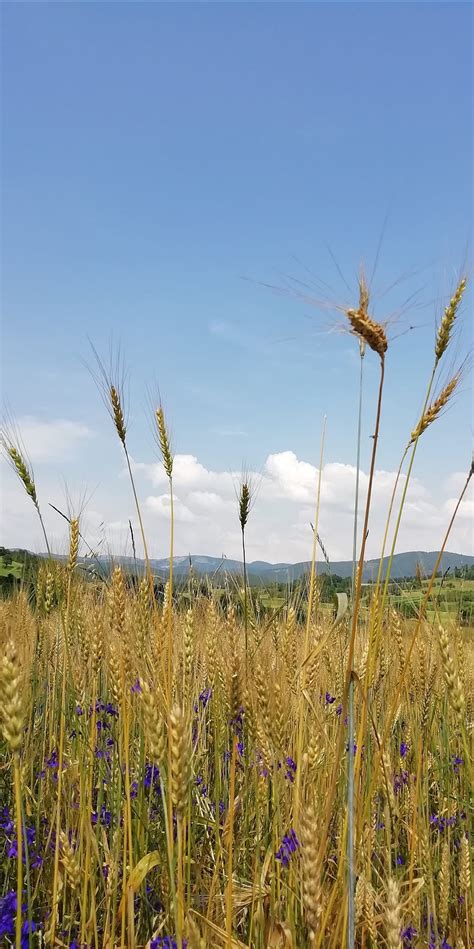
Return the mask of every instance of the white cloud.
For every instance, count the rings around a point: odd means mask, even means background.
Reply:
[[[146,506],[151,512],[162,517],[170,518],[171,510],[171,494],[164,494],[157,496],[150,496],[146,498]],[[174,510],[174,520],[178,523],[193,522],[196,518],[190,509],[181,501],[179,497],[173,494]]]
[[[465,484],[467,476],[466,470],[461,472],[454,472],[446,479],[445,488],[459,497],[459,496]]]
[[[285,451],[280,453],[269,455],[265,465],[265,471],[272,484],[272,488],[283,496],[299,501],[310,503],[314,500],[317,480],[317,469],[307,462],[299,461],[293,451]]]
[[[318,468],[288,449],[268,456],[261,472],[249,472],[257,487],[255,502],[248,521],[247,544],[249,559],[262,559],[277,562],[292,562],[310,559],[312,540],[310,523],[313,519],[318,475]],[[178,555],[191,553],[241,558],[241,538],[236,496],[240,472],[209,469],[193,454],[177,454],[174,459],[173,482],[175,517],[175,550]],[[446,483],[429,485],[416,479],[411,479],[397,550],[439,549],[456,502],[456,475]],[[331,460],[323,467],[319,532],[332,560],[349,559],[352,554],[353,506],[356,472],[354,466]],[[132,521],[137,551],[141,554],[141,540],[129,485],[125,479],[113,477],[94,490],[93,510],[86,509],[83,524],[88,542],[93,546],[100,542],[118,553],[130,553],[129,517]],[[170,501],[167,477],[161,464],[134,461],[133,465],[151,556],[167,556]],[[5,510],[2,543],[43,549],[33,507],[10,472],[2,499]],[[388,505],[396,476],[395,472],[380,470],[375,473],[367,552],[367,557],[376,557],[380,551]],[[48,533],[54,535],[56,548],[63,551],[67,543],[65,525],[47,508],[49,499],[61,506],[56,476],[46,464],[41,468],[40,499],[46,517]],[[463,503],[448,543],[448,549],[469,554],[473,548],[472,525],[474,506],[472,494]],[[71,433],[70,445],[79,444],[88,434],[57,423],[48,423],[45,440],[50,455],[55,449],[52,434]],[[367,472],[360,472],[361,513],[368,480]],[[359,538],[362,524],[362,512],[359,520]],[[405,483],[402,476],[399,493]]]
[[[214,512],[217,510],[222,510],[222,508],[229,504],[222,496],[214,492],[208,491],[191,491],[188,496],[188,500],[192,507],[205,513]]]
[[[80,443],[92,436],[92,431],[84,424],[79,423],[64,419],[45,421],[32,416],[23,416],[15,420],[13,428],[19,433],[22,442],[26,447],[28,456],[33,463],[56,462],[69,459]]]

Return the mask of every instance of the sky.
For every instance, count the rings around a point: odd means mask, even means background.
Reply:
[[[91,340],[105,362],[120,350],[126,372],[128,443],[152,556],[167,555],[170,495],[153,436],[151,402],[161,395],[175,452],[176,554],[240,555],[235,489],[242,467],[252,473],[257,490],[248,526],[249,558],[291,562],[310,558],[322,428],[326,425],[321,484],[320,533],[332,560],[351,557],[359,367],[358,342],[345,331],[344,307],[356,304],[358,272],[363,265],[370,285],[372,316],[388,323],[389,349],[368,556],[378,556],[395,471],[421,409],[432,366],[436,325],[460,275],[472,273],[472,6],[459,3],[29,3],[2,4],[2,393],[4,413],[21,437],[30,459],[49,535],[56,550],[65,548],[64,522],[48,505],[82,512],[83,531],[93,546],[129,554],[129,518],[139,534],[123,453],[91,373]],[[450,408],[420,440],[397,549],[438,549],[470,461],[472,434],[471,378],[468,371]],[[8,466],[2,461],[2,544],[45,549],[34,510]],[[367,483],[378,376],[377,357],[368,351],[363,364],[362,490]],[[441,369],[440,385],[470,350],[472,291],[466,292],[454,342]],[[472,494],[462,507],[447,548],[472,554]]]

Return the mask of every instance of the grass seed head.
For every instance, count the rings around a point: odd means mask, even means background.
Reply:
[[[462,299],[466,286],[466,279],[462,278],[459,283],[454,294],[446,308],[437,332],[435,350],[436,360],[440,361],[448,346],[458,309]]]
[[[401,913],[399,891],[398,883],[394,878],[390,878],[388,882],[387,891],[386,920],[386,924],[387,946],[391,949],[401,949],[402,944],[401,939]]]
[[[151,691],[147,682],[141,682],[141,698],[143,709],[145,731],[151,754],[153,760],[156,764],[161,765],[165,759],[166,749],[166,738],[162,720],[158,711],[155,696]]]
[[[114,384],[110,384],[109,393],[113,420],[119,438],[123,445],[125,445],[126,437],[126,427],[123,409],[120,394],[118,389]]]
[[[455,391],[461,378],[461,372],[460,369],[444,387],[437,398],[430,404],[419,421],[417,425],[411,433],[409,445],[413,444],[440,415],[443,410],[447,405]]]
[[[169,433],[166,425],[163,407],[160,405],[155,414],[156,418],[158,437],[158,441],[162,456],[163,464],[167,477],[171,480],[173,469],[173,457],[171,449],[171,443]]]
[[[381,360],[383,360],[388,347],[388,343],[386,333],[383,325],[371,319],[368,314],[369,298],[369,292],[363,276],[361,276],[359,283],[359,306],[357,309],[349,308],[346,312],[353,333],[361,339],[374,351],[380,356]]]
[[[26,492],[36,506],[38,505],[36,489],[32,468],[19,448],[4,432],[0,437],[0,443],[10,464],[22,483]]]
[[[77,562],[79,543],[79,522],[78,518],[72,518],[70,521],[70,531],[69,554],[67,566],[67,571],[70,576],[75,568]]]
[[[14,643],[10,641],[3,656],[0,667],[0,711],[2,730],[11,751],[15,754],[19,753],[22,743],[24,717],[23,713],[20,678],[17,656]]]
[[[170,715],[171,774],[171,791],[173,804],[177,813],[180,817],[185,813],[190,779],[190,753],[189,728],[183,710],[176,704],[172,709]]]
[[[300,833],[302,848],[303,878],[303,901],[306,918],[310,932],[310,942],[314,941],[320,915],[322,911],[320,874],[318,864],[318,831],[316,813],[312,805],[306,803],[302,812]]]

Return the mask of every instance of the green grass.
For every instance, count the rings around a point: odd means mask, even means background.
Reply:
[[[22,575],[23,569],[23,564],[18,562],[14,561],[10,564],[5,565],[4,561],[4,557],[0,557],[0,576],[6,576],[12,574],[19,579]]]

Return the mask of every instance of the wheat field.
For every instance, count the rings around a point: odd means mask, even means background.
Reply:
[[[321,608],[314,551],[303,617],[296,600],[263,619],[254,612],[245,569],[234,598],[224,609],[212,590],[193,589],[184,606],[176,596],[171,572],[162,600],[156,597],[132,470],[128,465],[147,565],[142,577],[130,577],[118,563],[104,582],[87,579],[78,567],[82,542],[79,516],[71,515],[68,559],[44,558],[36,576],[34,598],[23,588],[0,602],[1,846],[0,935],[1,945],[81,947],[342,947],[468,947],[473,945],[472,856],[473,641],[460,626],[427,619],[423,600],[416,621],[407,622],[388,604],[386,580],[379,575],[368,612],[360,611],[365,529],[349,607],[335,618]],[[405,493],[391,505],[386,526],[395,524],[392,555],[417,444],[452,396],[461,373],[433,392],[438,365],[447,349],[465,284],[462,280],[442,316],[436,339],[433,374],[419,423],[410,435],[399,470],[408,458]],[[361,281],[359,308],[347,313],[350,328],[380,362],[381,374],[371,471],[373,477],[388,340],[383,327],[368,316],[369,294]],[[127,462],[127,430],[118,382],[104,373],[98,378]],[[32,468],[7,432],[2,444],[34,506],[41,513]],[[162,406],[155,414],[157,439],[172,487],[173,457]],[[252,486],[243,477],[235,513],[240,522],[245,564],[245,530],[252,506]],[[319,496],[317,492],[314,542],[316,546]],[[364,522],[370,516],[370,482]],[[170,557],[173,553],[173,520],[171,511]]]

